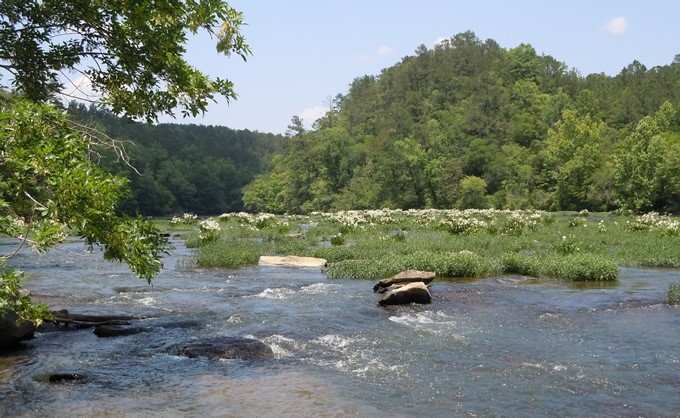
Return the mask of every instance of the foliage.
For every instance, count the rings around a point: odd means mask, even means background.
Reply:
[[[81,236],[88,245],[103,245],[105,259],[126,262],[136,274],[149,281],[162,269],[161,255],[171,249],[168,241],[149,220],[118,215],[116,203],[125,192],[125,181],[102,171],[90,159],[90,142],[83,134],[73,131],[64,112],[54,106],[17,100],[10,106],[5,106],[0,114],[0,153],[2,160],[0,167],[0,234],[16,238],[18,246],[28,245],[35,251],[46,251],[63,241],[69,233]],[[22,310],[19,315],[38,320],[35,316],[43,311],[29,309],[20,298]],[[3,281],[19,277],[11,273],[3,273]],[[2,255],[3,260],[10,258],[12,254]]]
[[[506,50],[492,40],[480,40],[473,32],[463,32],[428,49],[425,45],[378,75],[355,78],[347,93],[339,96],[335,107],[310,130],[293,129],[290,143],[273,158],[271,167],[258,175],[245,189],[244,201],[247,210],[285,213],[385,208],[417,209],[432,208],[487,208],[606,211],[621,208],[637,211],[679,211],[680,205],[680,126],[677,109],[680,104],[680,63],[648,69],[636,61],[616,76],[592,75],[584,77],[549,55],[538,55],[532,45],[524,44]]]
[[[62,89],[62,74],[74,73],[87,79],[95,92],[103,97],[103,101],[113,112],[155,121],[157,113],[172,114],[178,107],[184,115],[195,115],[205,111],[209,102],[218,94],[228,99],[235,98],[232,82],[218,78],[212,79],[191,66],[184,58],[187,36],[202,31],[217,39],[217,51],[228,55],[233,53],[245,59],[250,51],[238,29],[243,23],[243,15],[224,2],[217,0],[186,2],[175,0],[130,3],[107,0],[92,2],[72,0],[46,0],[38,2],[7,1],[0,4],[0,57],[2,68],[11,73],[13,88],[32,101],[47,101]]]
[[[558,278],[575,281],[604,281],[615,280],[618,274],[618,267],[614,262],[598,255],[582,254],[576,255],[569,255],[565,257],[551,258],[545,260],[544,274]]]
[[[161,256],[171,248],[166,237],[148,220],[119,214],[119,202],[128,192],[126,179],[105,172],[93,162],[107,152],[129,164],[129,158],[121,142],[66,116],[65,112],[47,103],[64,91],[64,82],[76,73],[78,90],[86,80],[101,103],[115,113],[152,122],[161,113],[173,115],[177,108],[184,115],[195,115],[206,110],[208,104],[219,94],[228,100],[235,97],[231,82],[206,76],[184,60],[186,37],[201,30],[217,38],[217,50],[228,55],[234,53],[245,59],[250,51],[239,31],[244,17],[226,3],[216,0],[196,2],[168,1],[131,3],[106,0],[92,2],[47,0],[22,2],[12,1],[0,3],[0,66],[11,82],[15,95],[2,94],[0,106],[0,234],[17,239],[17,250],[0,256],[1,309],[16,309],[19,316],[38,323],[46,314],[45,307],[32,307],[28,298],[20,293],[21,273],[8,267],[7,262],[25,244],[37,251],[45,251],[63,241],[69,232],[81,236],[87,244],[104,246],[104,259],[124,261],[135,273],[149,282],[162,269]]]
[[[671,283],[668,287],[668,304],[672,305],[676,305],[680,304],[680,283]]]
[[[197,265],[205,267],[235,267],[255,264],[259,255],[299,255],[325,258],[330,263],[325,273],[334,278],[358,278],[373,279],[386,277],[410,268],[434,271],[441,277],[480,277],[505,273],[570,280],[615,280],[619,267],[627,266],[680,268],[680,257],[677,252],[678,236],[665,233],[660,229],[632,229],[628,227],[631,218],[625,215],[582,212],[549,213],[538,211],[470,210],[384,210],[321,212],[306,216],[274,216],[270,214],[226,214],[219,217],[223,231],[220,239],[198,250]],[[441,226],[451,222],[473,221],[487,225],[465,234],[453,234]],[[598,223],[607,219],[607,230],[591,227],[570,228],[569,224],[576,218]],[[338,227],[344,227],[342,245],[328,245],[328,240],[337,233]],[[258,229],[252,226],[255,219],[273,219],[268,228]],[[407,239],[388,238],[401,233],[409,235]],[[667,222],[676,222],[675,218],[663,217]],[[286,224],[286,229],[277,228],[275,224]],[[644,217],[657,219],[660,215],[649,215]]]
[[[106,158],[100,160],[99,165],[108,171],[128,179],[131,192],[121,203],[121,209],[128,213],[141,213],[148,216],[167,216],[189,212],[199,214],[214,214],[243,211],[242,190],[260,172],[268,165],[273,152],[281,147],[286,140],[282,136],[216,126],[204,126],[189,124],[163,124],[150,126],[131,122],[125,118],[119,118],[108,112],[73,102],[68,107],[69,114],[83,125],[95,126],[111,137],[125,141],[130,163],[140,174],[116,163],[116,157],[106,150],[100,152]]]

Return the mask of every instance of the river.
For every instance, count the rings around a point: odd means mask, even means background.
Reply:
[[[144,286],[122,265],[103,261],[99,252],[89,253],[81,242],[72,241],[43,256],[23,251],[10,262],[28,273],[27,289],[54,309],[67,309],[73,313],[141,315],[151,317],[140,322],[152,326],[162,321],[193,319],[198,325],[186,328],[155,327],[153,331],[114,338],[99,338],[89,329],[39,333],[21,349],[0,354],[0,415],[25,417],[122,416],[344,417],[535,416],[626,416],[665,417],[680,416],[680,307],[666,305],[668,284],[680,281],[679,270],[622,269],[617,283],[577,284],[550,279],[532,280],[508,276],[469,280],[435,280],[431,286],[433,304],[380,308],[371,281],[328,279],[321,271],[310,269],[260,268],[190,271],[179,266],[192,253],[178,241],[152,291],[120,291],[119,287]],[[215,360],[167,355],[167,345],[213,336],[254,337],[273,348],[276,359],[263,361]],[[78,373],[89,377],[83,382],[49,383],[49,376],[57,373]]]

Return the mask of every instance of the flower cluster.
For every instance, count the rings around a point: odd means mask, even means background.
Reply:
[[[453,234],[460,235],[469,235],[484,230],[488,227],[488,222],[467,216],[454,216],[452,217],[447,217],[440,222],[440,227],[448,231]]]
[[[659,230],[663,235],[680,236],[680,222],[673,220],[668,216],[660,215],[656,212],[650,212],[637,217],[633,222],[628,221],[625,228],[632,231],[644,231]]]
[[[203,220],[199,223],[199,237],[202,243],[206,243],[215,241],[219,239],[221,228],[219,222],[212,218],[207,219]]]
[[[197,219],[197,215],[190,213],[184,213],[181,218],[176,216],[171,219],[170,223],[173,224],[177,224],[192,225],[196,223]]]
[[[286,217],[279,216],[268,213],[264,213],[252,214],[244,212],[239,212],[237,213],[226,213],[219,216],[219,219],[235,219],[243,226],[247,226],[253,229],[261,230],[262,229],[278,227],[286,227],[290,224]]]
[[[576,253],[580,251],[577,241],[573,235],[562,236],[561,240],[555,247],[557,252],[563,255],[568,255]]]

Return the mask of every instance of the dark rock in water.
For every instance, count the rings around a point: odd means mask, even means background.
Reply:
[[[114,287],[112,290],[118,293],[145,293],[165,291],[166,289],[156,287],[148,286],[125,286],[123,287]]]
[[[374,292],[384,293],[388,287],[395,285],[417,282],[422,282],[425,284],[429,284],[434,279],[436,274],[434,272],[430,272],[417,270],[407,270],[391,277],[380,280],[373,288]]]
[[[48,381],[51,383],[71,383],[75,382],[80,383],[86,383],[89,379],[88,375],[81,373],[56,373],[49,376]]]
[[[15,312],[10,310],[0,315],[0,349],[3,349],[13,347],[20,343],[21,341],[33,338],[35,329],[33,322],[19,318],[18,314]]]
[[[378,303],[379,306],[396,305],[415,303],[422,304],[427,304],[431,303],[431,295],[426,284],[422,282],[414,282],[386,291]]]
[[[93,332],[97,337],[103,338],[123,336],[136,334],[144,332],[148,332],[152,330],[150,327],[130,326],[104,325],[96,325]]]
[[[153,332],[157,330],[167,329],[188,328],[197,328],[201,326],[200,321],[190,320],[181,320],[172,322],[158,323],[149,326],[119,325],[96,325],[93,333],[101,338],[114,337],[130,335],[146,332]]]
[[[268,345],[255,339],[235,337],[218,337],[210,339],[173,345],[168,349],[168,353],[173,355],[184,356],[191,358],[204,357],[211,359],[265,360],[274,358],[274,353]]]

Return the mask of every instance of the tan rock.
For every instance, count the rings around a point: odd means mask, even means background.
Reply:
[[[435,277],[435,273],[426,271],[414,270],[407,270],[388,278],[382,279],[374,286],[373,290],[376,292],[380,291],[381,289],[385,289],[393,285],[417,282],[421,282],[428,285]]]
[[[431,295],[426,284],[422,282],[412,282],[386,292],[378,303],[379,306],[396,305],[415,303],[422,304],[427,304],[431,303]]]
[[[259,266],[272,267],[315,267],[320,268],[326,266],[327,262],[326,259],[310,257],[290,256],[260,256],[258,263]]]

